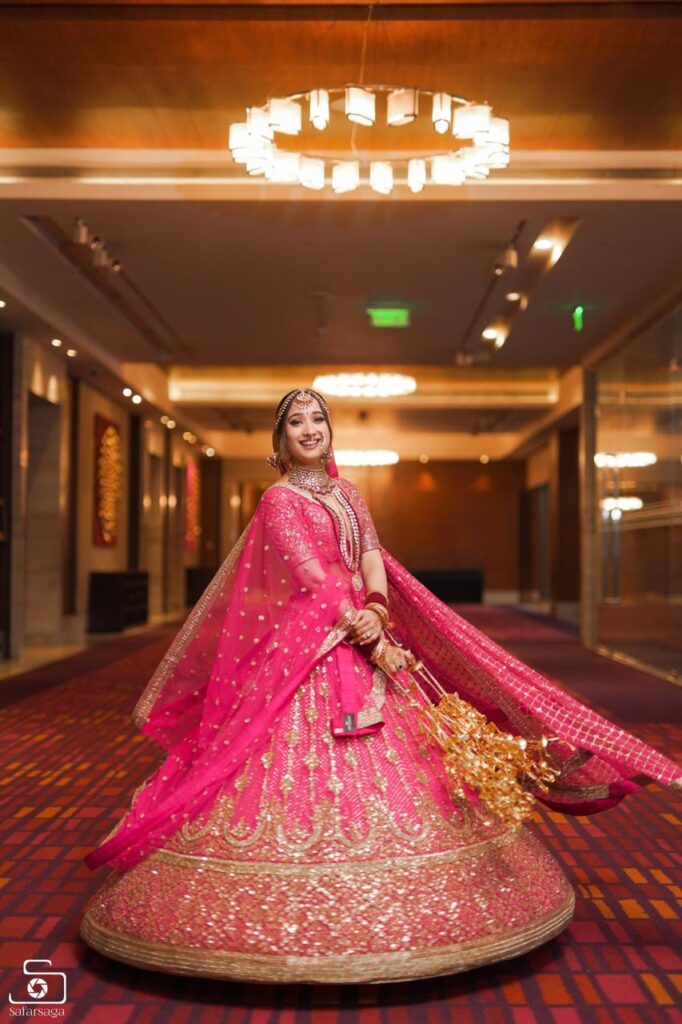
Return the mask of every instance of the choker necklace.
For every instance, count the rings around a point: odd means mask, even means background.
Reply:
[[[335,488],[335,482],[329,475],[325,467],[307,467],[294,463],[288,470],[288,479],[291,484],[314,494],[330,494]]]

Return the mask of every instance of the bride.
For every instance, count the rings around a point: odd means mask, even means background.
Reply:
[[[382,982],[447,974],[518,955],[552,938],[571,922],[575,893],[558,864],[524,823],[535,798],[562,812],[584,814],[606,810],[637,788],[636,775],[680,787],[680,768],[643,742],[607,721],[505,651],[432,595],[380,545],[369,511],[357,488],[335,472],[329,411],[323,395],[304,388],[284,395],[275,414],[272,461],[281,479],[265,492],[251,521],[180,630],[137,703],[133,720],[166,751],[158,768],[135,792],[127,814],[85,861],[92,870],[107,863],[113,869],[85,908],[80,935],[98,952],[127,963],[166,972],[265,982]]]

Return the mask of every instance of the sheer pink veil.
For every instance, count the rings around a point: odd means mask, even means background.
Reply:
[[[277,486],[265,491],[254,516],[177,635],[137,703],[132,717],[141,730],[170,752],[166,760],[146,782],[118,831],[84,859],[92,869],[106,862],[121,871],[131,867],[206,808],[218,789],[266,746],[276,721],[297,689],[321,657],[343,639],[349,629],[354,607],[360,601],[341,562],[326,562],[308,528],[295,495],[288,488]]]

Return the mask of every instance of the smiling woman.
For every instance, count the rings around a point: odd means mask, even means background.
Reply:
[[[514,956],[543,943],[567,926],[573,914],[574,892],[556,860],[523,824],[537,797],[553,809],[582,814],[606,810],[638,787],[632,780],[638,773],[671,785],[682,775],[677,765],[584,706],[514,657],[439,601],[381,546],[369,512],[356,486],[338,475],[332,452],[332,428],[326,401],[320,393],[304,388],[284,395],[275,415],[272,459],[282,479],[266,491],[249,525],[175,639],[135,707],[135,722],[168,752],[162,765],[135,792],[130,810],[85,863],[116,868],[86,907],[80,934],[95,949],[118,960],[162,971],[266,982],[331,982],[392,981],[451,973]],[[437,689],[434,702],[425,699],[424,678]]]

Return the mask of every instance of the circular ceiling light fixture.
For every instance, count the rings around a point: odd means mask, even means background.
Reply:
[[[395,373],[346,373],[341,373],[318,375],[313,382],[313,388],[329,395],[340,397],[365,398],[384,398],[401,396],[409,394],[415,391],[417,385],[414,377],[407,375]]]
[[[339,466],[380,466],[396,464],[399,460],[399,453],[393,450],[381,449],[348,449],[344,450],[334,450],[335,463]]]
[[[594,456],[594,463],[598,468],[603,469],[640,468],[652,465],[657,462],[657,454],[647,451],[631,451],[609,452],[597,452]]]
[[[337,195],[352,191],[365,184],[380,195],[391,195],[395,184],[406,184],[413,194],[421,193],[426,185],[457,186],[486,179],[492,169],[508,167],[510,128],[508,119],[493,116],[490,105],[431,90],[383,85],[369,86],[349,85],[343,88],[319,88],[282,97],[271,97],[263,107],[247,107],[245,120],[229,126],[228,145],[235,163],[244,165],[249,176],[263,175],[270,183],[297,184],[318,191],[329,185]],[[316,132],[325,132],[334,117],[345,117],[355,134],[356,126],[370,130],[378,123],[378,98],[388,127],[400,128],[428,121],[438,143],[432,151],[394,158],[375,150],[359,158],[354,134],[347,153],[334,151],[333,156],[313,148],[296,152],[287,146],[277,147],[276,135],[295,137],[308,125]],[[442,143],[447,135],[464,144],[456,148]]]

